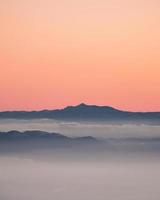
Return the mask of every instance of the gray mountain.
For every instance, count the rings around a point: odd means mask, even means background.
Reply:
[[[62,152],[66,154],[71,155],[82,152],[82,155],[87,155],[101,153],[98,155],[103,155],[110,152],[120,153],[129,152],[135,153],[152,152],[159,154],[160,150],[160,137],[147,138],[135,138],[137,137],[129,138],[116,138],[98,139],[91,136],[81,137],[69,137],[62,135],[58,133],[50,133],[42,131],[36,130],[38,131],[29,131],[21,132],[14,130],[7,132],[0,132],[0,154],[7,153],[11,154],[16,153],[16,154],[31,153],[32,156],[34,152],[37,155],[41,155],[41,153],[46,153],[47,156],[49,152],[52,155],[57,152],[61,153]],[[61,154],[56,154],[59,155]]]
[[[31,130],[22,132],[14,130],[6,132],[0,132],[0,142],[9,141],[19,140],[24,141],[35,140],[39,140],[46,141],[44,140],[57,141],[76,141],[89,142],[93,142],[98,141],[93,137],[89,136],[83,137],[73,137],[75,138],[68,137],[58,133],[51,133],[43,131],[37,130]]]
[[[12,111],[0,112],[0,119],[6,119],[10,118],[15,119],[37,119],[44,118],[60,120],[79,121],[100,121],[109,122],[113,121],[117,123],[118,122],[122,122],[126,121],[136,123],[140,122],[149,123],[154,123],[159,124],[160,122],[160,112],[132,112],[119,110],[112,107],[106,106],[87,105],[83,103],[82,104],[75,106],[69,106],[63,109],[50,110],[34,111],[26,112],[28,111]]]
[[[65,149],[69,149],[74,150],[72,149],[82,148],[90,146],[97,144],[99,144],[99,140],[90,136],[84,137],[75,137],[73,138],[62,135],[58,133],[50,133],[42,131],[37,130],[21,132],[14,130],[7,132],[0,132],[0,153],[9,152],[7,153],[14,152],[32,152],[36,150],[46,150]]]

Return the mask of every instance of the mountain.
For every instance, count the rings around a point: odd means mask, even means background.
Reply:
[[[60,134],[56,133],[50,133],[43,131],[35,130],[31,131],[27,131],[21,132],[14,130],[7,132],[0,132],[0,141],[6,141],[13,140],[11,141],[18,140],[28,140],[39,139],[37,140],[41,139],[43,140],[47,139],[62,140],[69,139],[69,138]]]
[[[26,112],[28,111],[12,111],[0,112],[0,119],[40,119],[44,118],[51,119],[59,120],[80,121],[101,121],[108,122],[112,121],[119,122],[117,121],[124,122],[122,121],[136,122],[153,123],[160,123],[160,112],[135,112],[123,111],[116,109],[112,107],[106,106],[87,105],[83,103],[82,104],[75,106],[69,106],[63,109],[50,110],[34,111]]]
[[[36,150],[45,150],[65,149],[71,149],[71,150],[79,148],[82,149],[85,147],[92,146],[99,143],[99,140],[96,139],[90,136],[84,137],[77,137],[73,138],[62,135],[58,133],[50,133],[42,131],[37,130],[21,132],[14,130],[7,132],[0,132],[0,153],[9,152],[32,152]]]
[[[26,142],[31,141],[37,142],[35,141],[42,141],[44,142],[48,140],[48,141],[52,142],[56,142],[56,143],[60,141],[75,142],[93,142],[98,141],[93,137],[89,136],[83,137],[76,137],[74,138],[68,137],[58,133],[50,133],[43,131],[37,130],[33,130],[21,132],[20,131],[12,130],[13,131],[4,132],[0,132],[0,142],[2,142],[2,143],[6,141],[12,142],[16,141],[22,141]]]
[[[68,137],[58,133],[51,133],[43,131],[37,130],[31,130],[22,132],[14,130],[6,132],[0,132],[0,142],[9,141],[19,140],[23,141],[36,140],[40,140],[45,141],[43,140],[57,141],[55,142],[64,140],[69,141],[74,141],[91,142],[89,141],[93,142],[98,141],[93,137],[89,136],[83,137],[73,137],[75,138]]]
[[[98,139],[91,136],[81,137],[73,137],[75,138],[65,136],[58,133],[50,133],[42,131],[36,130],[38,131],[29,131],[21,132],[14,130],[7,132],[0,132],[0,154],[7,153],[11,154],[16,153],[16,154],[31,153],[31,154],[36,153],[36,155],[43,155],[40,153],[46,153],[46,157],[49,152],[52,156],[58,152],[61,154],[57,154],[58,157],[61,156],[62,151],[66,155],[71,155],[81,152],[83,156],[88,154],[93,156],[98,153],[101,155],[105,155],[107,153],[112,152],[118,153],[123,152],[121,153],[128,152],[138,152],[138,154],[144,152],[154,152],[159,154],[160,150],[160,137],[154,137],[148,138],[150,137],[138,138],[135,137],[131,138],[114,138]]]

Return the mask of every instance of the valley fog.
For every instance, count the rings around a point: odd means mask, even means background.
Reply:
[[[114,124],[97,123],[85,122],[87,123],[81,122],[69,122],[52,120],[48,119],[26,120],[4,119],[3,121],[1,118],[0,123],[0,131],[5,131],[16,130],[20,131],[33,130],[40,130],[50,132],[55,132],[60,133],[67,136],[73,137],[82,136],[86,136],[90,135],[90,136],[106,138],[133,137],[160,137],[160,126],[143,124],[139,125],[133,124],[118,124],[120,125]]]
[[[152,138],[160,137],[160,126],[140,125],[133,125],[129,124],[119,125],[114,125],[95,123],[81,123],[56,121],[44,119],[45,120],[0,120],[0,131],[4,131],[17,130],[21,131],[32,130],[40,130],[50,132],[57,132],[70,137],[85,136],[89,135],[98,138],[123,138],[122,142],[116,141],[114,145],[111,139],[111,146],[106,145],[104,149],[94,145],[88,148],[88,145],[63,148],[56,148],[32,149],[28,149],[28,146],[20,146],[21,143],[16,143],[16,150],[12,152],[12,143],[5,144],[1,144],[5,150],[0,152],[0,200],[49,200],[53,199],[58,200],[127,200],[159,200],[160,194],[159,186],[160,184],[160,172],[159,143]],[[132,140],[125,140],[125,138],[143,138],[143,140]],[[149,137],[149,141],[144,139]]]
[[[0,200],[49,200],[53,199],[60,200],[68,199],[69,200],[107,200],[105,199],[112,200],[116,199],[123,200],[159,200],[160,193],[159,189],[160,179],[160,160],[156,159],[154,161],[142,157],[141,159],[131,158],[127,159],[122,157],[119,159],[114,158],[108,160],[102,161],[96,159],[87,161],[82,159],[80,161],[78,158],[74,159],[57,161],[48,157],[44,162],[40,159],[28,159],[21,157],[0,155]]]

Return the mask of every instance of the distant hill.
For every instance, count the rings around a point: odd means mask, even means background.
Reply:
[[[19,140],[24,141],[35,140],[39,140],[46,141],[44,140],[57,141],[55,142],[60,141],[76,141],[89,142],[98,141],[93,137],[89,136],[83,137],[73,137],[75,138],[68,137],[58,133],[51,133],[43,131],[37,130],[31,130],[22,132],[14,130],[6,132],[0,132],[0,142],[9,141]]]
[[[14,130],[7,132],[0,132],[0,141],[6,141],[13,140],[11,141],[18,140],[28,140],[39,139],[43,139],[43,140],[47,139],[62,140],[69,139],[69,138],[60,134],[56,133],[50,133],[42,131],[37,130],[33,131],[29,131],[21,132]]]
[[[101,121],[108,122],[112,121],[117,122],[122,122],[126,121],[136,123],[140,122],[149,123],[154,124],[152,123],[160,124],[160,112],[135,112],[123,111],[113,108],[114,107],[105,106],[87,105],[82,103],[82,104],[75,106],[69,106],[63,109],[50,110],[34,111],[29,112],[25,111],[12,111],[0,112],[0,119],[39,119],[43,118],[59,120],[80,121]]]
[[[58,133],[50,133],[42,131],[36,130],[38,131],[29,131],[21,132],[14,130],[7,132],[0,132],[0,153],[9,152],[7,153],[16,152],[22,153],[25,152],[32,152],[36,150],[42,150],[69,149],[75,149],[79,148],[82,149],[85,147],[91,146],[99,143],[99,140],[90,136],[84,137],[75,137],[73,138],[62,135]]]
[[[101,139],[95,138],[91,136],[81,137],[73,137],[75,138],[65,136],[58,133],[50,133],[42,131],[36,130],[38,131],[29,131],[21,132],[14,130],[7,132],[0,132],[0,155],[4,153],[14,154],[15,153],[21,154],[26,153],[32,153],[30,154],[36,153],[36,155],[40,155],[45,152],[47,157],[49,151],[53,155],[57,152],[61,152],[68,153],[73,155],[74,153],[79,152],[83,153],[83,155],[90,153],[94,155],[99,152],[101,156],[101,154],[112,152],[123,152],[121,153],[128,152],[138,152],[138,154],[144,152],[157,152],[159,155],[160,149],[160,137],[150,138],[149,137],[139,138],[134,137],[130,138],[113,138]]]

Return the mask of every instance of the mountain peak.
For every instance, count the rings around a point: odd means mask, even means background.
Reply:
[[[86,107],[91,106],[84,103],[82,103],[76,106],[77,107]]]
[[[73,112],[76,112],[76,114],[79,113],[81,115],[85,113],[86,116],[86,114],[89,115],[91,114],[93,117],[93,115],[97,115],[99,112],[99,115],[102,111],[103,113],[106,112],[108,113],[113,112],[119,112],[118,110],[112,107],[106,106],[89,105],[88,105],[84,103],[80,103],[82,104],[79,104],[75,106],[69,106],[61,110],[62,111],[69,112],[71,111],[73,115]]]
[[[80,104],[76,106],[73,107],[78,108],[92,108],[103,109],[116,110],[118,110],[114,108],[109,106],[104,106],[94,105],[90,105],[83,103]]]
[[[84,103],[80,103],[82,104],[79,104],[75,106],[68,106],[61,110],[68,110],[78,108],[86,108],[91,106]]]

